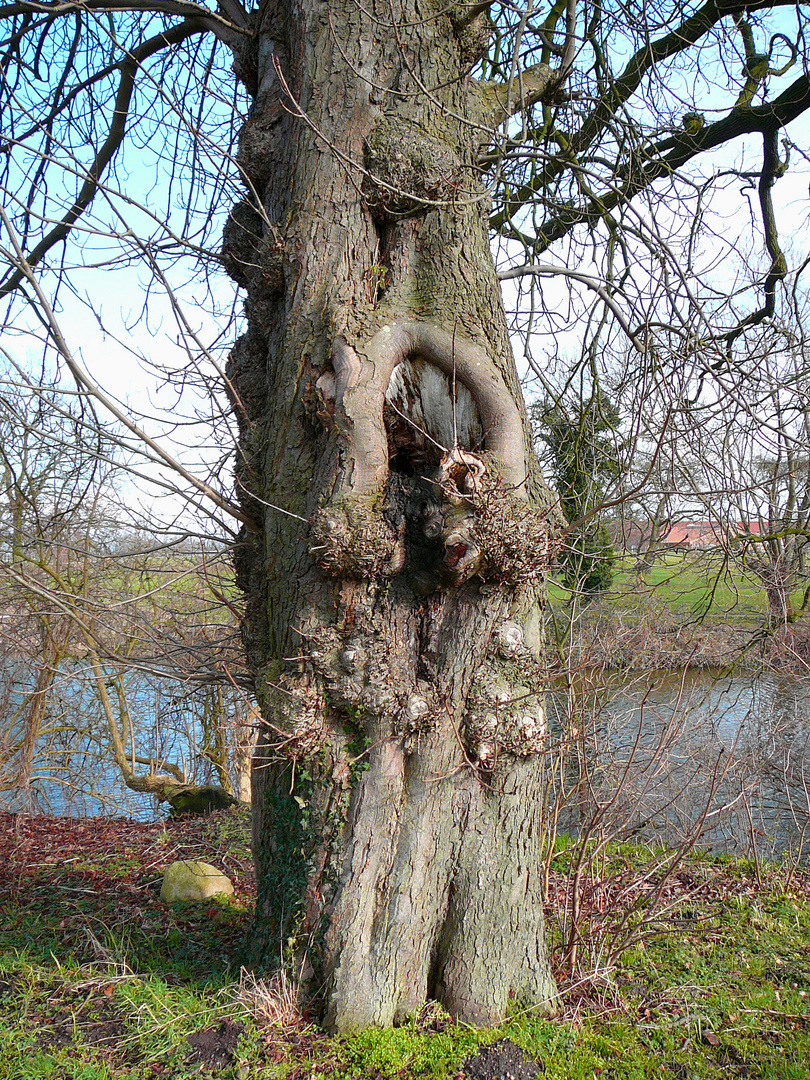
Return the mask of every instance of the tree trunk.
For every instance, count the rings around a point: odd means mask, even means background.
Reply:
[[[403,4],[394,23],[390,4],[327,4],[306,0],[261,14],[255,45],[236,56],[236,69],[255,99],[241,137],[239,161],[252,194],[231,213],[223,244],[225,266],[246,289],[247,331],[232,351],[230,374],[241,436],[237,477],[257,529],[245,533],[236,564],[248,601],[244,634],[264,720],[254,762],[254,843],[258,877],[257,948],[266,962],[295,962],[334,1029],[399,1021],[433,997],[462,1019],[485,1023],[502,1018],[509,997],[549,1010],[555,993],[544,943],[540,889],[542,748],[544,735],[537,599],[556,526],[526,450],[527,430],[487,233],[488,198],[474,167],[481,146],[491,138],[492,100],[468,74],[486,37],[479,18],[465,29],[443,5]]]
[[[788,561],[781,554],[777,554],[770,563],[766,565],[762,578],[768,603],[768,625],[773,628],[787,625],[791,620],[790,596],[795,586],[795,577],[790,568],[785,566]]]
[[[640,545],[634,569],[638,586],[644,584],[646,575],[652,567],[656,559],[660,555],[659,542],[664,531],[671,522],[670,516],[667,512],[670,496],[666,494],[660,498],[656,507],[650,518],[649,535],[643,547]]]

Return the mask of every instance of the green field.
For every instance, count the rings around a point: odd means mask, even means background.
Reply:
[[[762,585],[753,575],[747,574],[718,554],[706,552],[697,553],[680,552],[663,555],[645,575],[641,584],[634,573],[635,557],[625,556],[617,560],[614,582],[610,590],[599,597],[599,602],[630,618],[653,600],[679,616],[700,617],[725,624],[731,622],[743,626],[761,624],[768,612],[767,595]],[[548,591],[553,605],[566,605],[571,594],[556,581],[552,581]],[[802,603],[803,589],[796,589],[791,597],[792,609],[797,610]]]

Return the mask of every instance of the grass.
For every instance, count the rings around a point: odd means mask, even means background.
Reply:
[[[630,555],[617,559],[615,576],[611,589],[599,598],[600,602],[630,618],[653,597],[656,602],[680,616],[699,617],[725,624],[731,621],[743,626],[760,625],[768,612],[767,595],[760,583],[715,552],[676,552],[662,555],[645,575],[643,589],[639,586],[634,569],[636,559]],[[552,582],[549,591],[551,603],[563,605],[570,595],[558,583]],[[799,606],[803,590],[797,589],[792,597],[793,606]]]
[[[716,1076],[723,1074],[782,1078],[810,1076],[810,1011],[807,993],[810,988],[810,907],[806,897],[781,889],[779,874],[774,874],[766,887],[724,888],[724,895],[706,908],[698,906],[683,923],[674,925],[670,934],[625,954],[619,975],[626,1001],[636,1000],[634,1037],[639,1047],[649,1049],[671,1063],[674,1074]],[[726,872],[733,884],[736,875]]]
[[[707,1080],[740,1077],[786,1080],[810,1077],[810,877],[793,866],[754,869],[744,861],[693,856],[672,885],[682,891],[682,903],[658,923],[656,932],[625,952],[613,974],[559,972],[564,992],[562,1018],[553,1021],[518,1013],[496,1029],[476,1030],[453,1023],[435,1008],[397,1029],[330,1038],[298,1014],[290,987],[240,975],[243,948],[249,934],[253,896],[245,845],[247,821],[230,811],[200,822],[160,825],[3,818],[0,857],[0,1076],[6,1080],[95,1080],[208,1077],[223,1080],[300,1080],[330,1077],[383,1080],[455,1077],[482,1045],[507,1037],[542,1062],[546,1080]],[[236,883],[233,901],[167,908],[156,894],[163,867],[177,857],[201,858],[227,869]],[[653,854],[625,844],[613,851],[604,873],[641,874]],[[563,841],[552,864],[552,881],[564,890],[571,852]],[[552,937],[555,923],[553,904],[547,913]]]

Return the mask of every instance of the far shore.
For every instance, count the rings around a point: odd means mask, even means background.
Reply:
[[[759,625],[712,618],[704,620],[674,613],[670,609],[656,605],[643,612],[624,613],[596,600],[582,613],[567,644],[568,663],[583,668],[600,668],[613,671],[698,670],[719,669],[748,674],[771,672],[794,677],[810,677],[810,624],[807,619],[773,628],[763,622]],[[548,638],[549,646],[553,650],[553,631],[550,627]]]

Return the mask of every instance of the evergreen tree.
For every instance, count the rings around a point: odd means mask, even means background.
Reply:
[[[618,432],[619,416],[602,391],[596,390],[586,399],[572,396],[555,400],[548,398],[536,408],[534,416],[538,441],[546,447],[545,459],[558,494],[560,507],[569,527],[558,559],[564,585],[578,594],[590,595],[607,590],[613,582],[616,554],[606,527],[600,519],[600,510],[607,488],[621,473]]]

